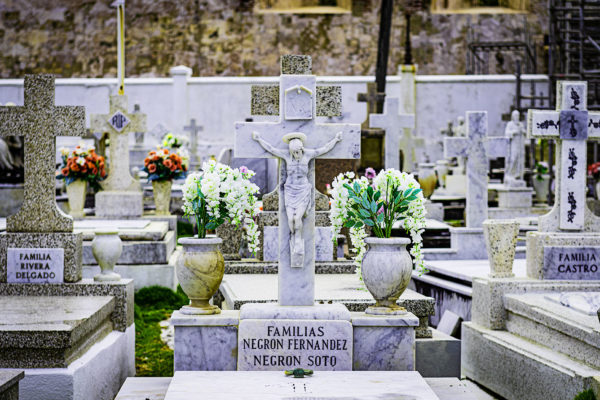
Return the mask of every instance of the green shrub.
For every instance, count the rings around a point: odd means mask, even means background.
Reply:
[[[575,400],[597,400],[597,399],[592,389],[588,389],[588,390],[582,392],[577,395],[574,399]]]
[[[162,309],[175,310],[180,308],[184,305],[188,304],[189,301],[183,292],[179,290],[175,292],[168,288],[160,286],[152,286],[143,288],[135,294],[135,304],[144,309]]]

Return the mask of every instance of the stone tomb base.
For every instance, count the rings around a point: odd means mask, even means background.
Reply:
[[[63,274],[65,282],[76,282],[80,280],[82,276],[82,235],[78,233],[15,233],[5,232],[0,234],[0,282],[7,282],[7,250],[10,248],[33,248],[37,249],[42,248],[57,249],[59,248],[64,250],[64,270]]]
[[[141,190],[139,191],[133,191],[129,192],[125,191],[100,191],[95,196],[96,216],[103,218],[116,218],[141,217],[143,212],[143,194]]]
[[[196,371],[201,370],[278,371],[300,367],[321,371],[348,371],[352,370],[391,371],[412,371],[415,367],[415,328],[419,323],[419,319],[410,313],[400,316],[372,316],[361,313],[351,313],[341,304],[320,305],[301,307],[282,307],[275,304],[246,304],[238,311],[226,311],[214,316],[188,316],[175,311],[170,322],[175,326],[175,371]]]
[[[251,400],[305,398],[323,399],[340,398],[349,400],[356,399],[366,400],[371,399],[401,398],[420,400],[439,400],[439,398],[418,372],[331,372],[323,371],[315,373],[313,377],[302,379],[287,378],[281,371],[265,372],[244,371],[242,372],[176,372],[166,393],[165,400],[186,400],[199,395],[203,398],[209,398],[214,400],[245,399]]]

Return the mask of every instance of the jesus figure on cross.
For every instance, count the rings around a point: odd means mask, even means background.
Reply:
[[[306,135],[300,132],[293,132],[283,136],[283,142],[288,143],[289,151],[277,148],[273,146],[261,138],[259,133],[254,130],[252,137],[268,152],[284,160],[286,164],[287,177],[284,186],[284,203],[289,227],[292,237],[290,241],[292,264],[298,267],[303,266],[304,246],[304,241],[302,237],[303,220],[311,204],[313,186],[309,181],[308,175],[309,169],[309,161],[332,150],[338,141],[342,141],[342,132],[338,132],[334,138],[318,149],[304,149],[304,143],[306,139]]]

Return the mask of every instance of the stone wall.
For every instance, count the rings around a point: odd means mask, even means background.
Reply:
[[[127,0],[126,9],[126,76],[168,76],[169,67],[180,64],[192,67],[194,76],[238,76],[279,75],[279,54],[300,53],[313,55],[313,71],[321,75],[373,75],[375,70],[380,0],[352,0],[352,14],[263,14],[254,12],[254,0]],[[107,77],[116,75],[116,10],[110,7],[111,0],[3,0],[0,7],[0,78],[22,77],[26,73],[49,72],[64,77]],[[433,14],[422,12],[412,17],[411,31],[414,59],[420,66],[420,74],[453,74],[465,72],[466,33],[470,22],[485,40],[511,40],[522,32],[522,16],[515,14]],[[395,73],[403,58],[403,35],[405,22],[400,1],[395,1],[388,73]],[[538,44],[547,28],[547,12],[544,0],[531,0],[526,18]],[[492,72],[512,72],[514,63],[509,55]],[[539,50],[540,60],[544,60],[544,54]]]

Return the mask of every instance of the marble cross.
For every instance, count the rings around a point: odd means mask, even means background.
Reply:
[[[107,179],[100,183],[104,191],[139,191],[139,184],[137,180],[132,177],[130,173],[129,154],[129,132],[146,132],[146,114],[137,112],[135,113],[128,113],[127,108],[127,95],[110,95],[109,114],[91,114],[90,130],[93,132],[108,132],[110,144],[109,155],[109,171]]]
[[[24,193],[24,201],[18,213],[7,218],[7,232],[73,232],[73,219],[62,212],[56,205],[55,196],[56,179],[55,172],[56,136],[83,136],[85,132],[85,108],[81,106],[55,106],[55,90],[54,77],[50,75],[26,75],[24,82],[24,106],[0,107],[0,136],[24,135],[24,168],[25,172]]]
[[[492,158],[503,157],[508,153],[509,140],[504,137],[487,137],[488,124],[487,111],[467,111],[466,116],[466,137],[444,137],[444,158],[459,157],[464,157],[468,160],[466,164],[467,184],[466,207],[466,226],[470,228],[481,228],[484,220],[488,218],[487,212],[488,198],[488,160]]]
[[[540,222],[538,226],[540,231],[576,231],[587,230],[596,219],[587,208],[586,197],[587,142],[591,140],[600,140],[600,112],[587,112],[587,82],[581,81],[558,81],[557,86],[557,94],[556,111],[540,110],[528,110],[527,132],[529,138],[542,139],[556,139],[556,165],[558,170],[556,176],[556,200],[553,208],[550,213],[545,216],[540,217]]]
[[[421,146],[425,143],[422,138],[418,138],[412,135],[411,128],[415,128],[415,118],[414,114],[406,114],[400,113],[399,98],[389,97],[384,101],[384,114],[370,114],[370,128],[380,128],[385,130],[384,143],[385,156],[384,161],[385,168],[393,168],[408,172],[412,172],[417,163],[415,152],[415,146]],[[402,166],[400,162],[399,152],[402,151],[403,155]]]
[[[197,146],[198,132],[203,131],[203,127],[196,124],[196,120],[192,118],[190,121],[190,125],[184,126],[184,130],[190,132],[190,164],[192,165],[198,163],[197,150]]]
[[[385,94],[377,92],[376,82],[368,82],[367,85],[367,93],[357,93],[357,102],[367,102],[367,117],[363,123],[363,128],[369,129],[369,116],[378,112],[377,105],[378,107],[378,103],[383,102],[385,98]]]
[[[314,305],[315,244],[315,183],[314,158],[347,159],[356,159],[360,157],[360,126],[356,124],[322,124],[316,122],[317,106],[316,76],[311,74],[311,59],[307,56],[283,56],[279,88],[279,122],[240,122],[235,124],[235,140],[234,153],[236,158],[267,158],[276,157],[280,160],[279,181],[279,217],[279,304],[287,306],[305,306]],[[325,102],[324,110],[338,107]],[[252,101],[262,103],[259,98]],[[330,102],[335,103],[336,95]]]

